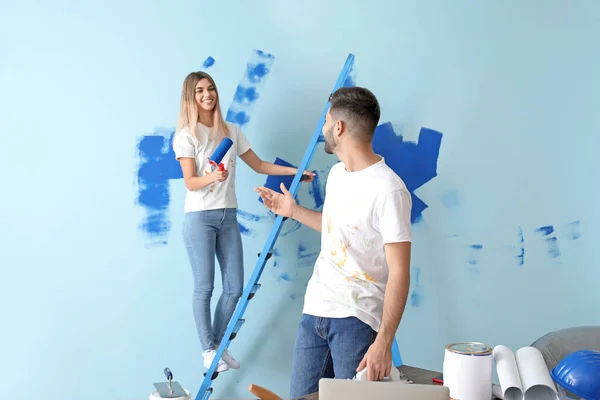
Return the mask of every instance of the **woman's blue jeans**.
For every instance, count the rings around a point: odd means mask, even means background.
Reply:
[[[185,214],[183,230],[183,237],[192,269],[194,282],[193,288],[193,310],[197,331],[203,350],[216,349],[220,342],[242,294],[244,274],[243,267],[243,253],[241,236],[237,220],[236,209],[232,208],[189,212]],[[217,304],[213,322],[211,326],[211,301],[214,285],[215,263],[215,254],[221,270],[223,291]]]

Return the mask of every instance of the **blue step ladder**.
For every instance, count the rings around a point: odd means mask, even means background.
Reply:
[[[225,332],[212,363],[204,375],[203,381],[195,400],[207,400],[213,393],[212,382],[220,375],[216,370],[218,362],[224,352],[236,337],[245,320],[242,318],[250,300],[254,297],[261,285],[258,283],[267,262],[272,255],[272,250],[282,228],[284,222],[287,218],[277,216],[269,236],[263,248],[262,252],[258,254],[258,261],[233,314]],[[325,108],[311,139],[289,189],[294,198],[297,194],[300,183],[303,178],[303,171],[307,170],[318,145],[321,134],[321,130],[325,122],[325,116],[331,104],[327,101]],[[354,62],[354,56],[350,53],[334,87],[332,93],[343,86],[352,69]],[[396,367],[402,365],[402,360],[395,338],[392,347],[393,363]]]

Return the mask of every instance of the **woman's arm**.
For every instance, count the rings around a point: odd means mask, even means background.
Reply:
[[[226,171],[215,171],[210,174],[200,177],[196,177],[196,166],[194,158],[185,158],[183,157],[179,159],[186,187],[188,190],[193,191],[199,190],[215,182],[221,182],[227,179],[229,173]]]
[[[261,160],[251,149],[246,152],[239,157],[251,168],[256,172],[261,174],[270,175],[296,175],[298,169],[296,168],[278,165],[268,162]],[[310,182],[313,178],[315,174],[310,171],[304,171],[304,174],[310,176],[306,181]]]

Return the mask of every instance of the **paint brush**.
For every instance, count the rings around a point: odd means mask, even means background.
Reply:
[[[256,396],[261,400],[282,400],[280,397],[271,391],[258,385],[250,384],[249,387],[249,391]]]

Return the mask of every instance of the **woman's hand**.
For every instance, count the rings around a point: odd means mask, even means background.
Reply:
[[[311,171],[306,171],[306,169],[303,173],[303,175],[307,175],[308,177],[302,182],[311,182],[315,179],[313,178],[317,175],[315,173]]]
[[[229,172],[227,170],[223,170],[223,171],[216,169],[218,170],[213,171],[210,175],[212,177],[212,181],[215,182],[221,182],[225,181],[228,177],[229,176]]]

